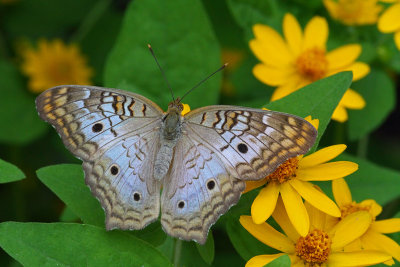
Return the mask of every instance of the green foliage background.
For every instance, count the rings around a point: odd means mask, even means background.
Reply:
[[[225,61],[233,61],[232,51],[241,60],[224,72],[216,75],[184,99],[193,108],[214,104],[228,104],[271,109],[320,119],[318,142],[313,149],[343,142],[349,147],[341,159],[358,162],[360,170],[347,178],[355,201],[372,198],[385,208],[379,219],[400,217],[400,130],[396,94],[400,69],[400,53],[395,48],[392,36],[379,33],[375,26],[347,27],[331,20],[320,1],[236,0],[215,1],[209,0],[179,0],[167,1],[145,0],[128,1],[116,0],[48,1],[44,0],[20,1],[5,5],[0,2],[0,245],[0,266],[108,266],[113,265],[146,266],[243,266],[247,260],[256,255],[275,252],[252,237],[238,222],[239,215],[250,214],[250,206],[258,191],[244,194],[239,202],[213,226],[206,244],[201,246],[192,242],[181,242],[165,235],[158,221],[141,231],[118,231],[106,232],[104,228],[104,212],[85,184],[80,162],[67,151],[55,131],[39,119],[34,104],[35,95],[27,91],[27,78],[21,74],[16,49],[18,42],[23,40],[35,43],[40,38],[60,38],[67,42],[77,42],[95,70],[94,85],[128,90],[144,95],[165,108],[171,99],[170,93],[147,47],[148,42],[152,45],[175,93],[179,97],[199,81],[218,68]],[[322,15],[328,19],[330,29],[329,50],[347,43],[361,43],[363,47],[361,60],[371,65],[371,74],[351,85],[352,73],[341,73],[316,82],[279,101],[268,103],[272,89],[256,80],[250,71],[257,61],[248,49],[248,41],[253,38],[251,28],[254,23],[268,24],[280,32],[283,15],[287,12],[293,13],[303,26],[313,15]],[[349,121],[343,124],[330,121],[330,116],[349,84],[365,98],[367,105],[363,110],[350,112]],[[273,263],[274,266],[286,266],[288,261],[284,257]],[[320,183],[324,192],[331,195],[330,183]],[[232,91],[220,90],[230,84]],[[399,243],[400,235],[391,235]]]

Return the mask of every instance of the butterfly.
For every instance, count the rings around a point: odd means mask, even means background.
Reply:
[[[171,236],[204,244],[212,224],[233,205],[237,203],[245,187],[245,181],[262,179],[274,171],[277,167],[288,159],[307,152],[313,144],[317,135],[316,129],[309,123],[300,117],[279,112],[234,106],[216,105],[199,108],[181,116],[183,106],[179,98],[172,101],[165,112],[155,103],[141,95],[121,90],[91,86],[65,85],[49,89],[37,97],[36,106],[41,118],[51,124],[60,135],[65,146],[77,157],[82,160],[86,183],[105,211],[106,217],[106,229],[140,230],[157,219],[161,210],[161,224],[164,231]]]

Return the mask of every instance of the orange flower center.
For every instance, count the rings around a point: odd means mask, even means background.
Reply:
[[[318,80],[322,78],[326,75],[328,67],[328,62],[325,55],[325,50],[315,47],[310,49],[309,49],[304,52],[297,58],[296,65],[297,69],[299,73],[311,80],[314,81]]]
[[[365,211],[370,212],[370,208],[372,208],[368,206],[364,206],[360,205],[353,201],[352,203],[348,204],[345,205],[340,208],[341,212],[341,218],[339,219],[343,219],[348,215],[358,211]],[[372,217],[375,219],[375,216]]]
[[[304,261],[305,266],[313,266],[320,265],[327,260],[330,253],[331,245],[331,241],[327,233],[324,232],[324,231],[317,229],[312,230],[307,236],[299,238],[295,246],[296,254],[299,257]]]
[[[298,161],[297,157],[295,157],[289,159],[282,164],[271,174],[266,177],[267,182],[268,181],[275,181],[281,183],[283,183],[287,181],[293,177],[296,177],[296,171],[298,168]]]

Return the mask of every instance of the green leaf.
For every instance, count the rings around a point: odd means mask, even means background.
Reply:
[[[0,159],[0,184],[3,183],[5,183],[17,181],[25,178],[25,176],[23,172],[17,167],[12,164],[7,162]]]
[[[4,61],[0,61],[0,71],[1,75],[0,84],[0,126],[0,142],[11,144],[26,144],[44,133],[47,128],[45,123],[41,121],[36,111],[34,97],[28,94],[22,82],[22,78],[14,66]]]
[[[265,266],[270,267],[282,267],[291,266],[291,261],[288,255],[282,255],[274,260]]]
[[[91,193],[88,187],[84,182],[84,175],[81,166],[76,164],[63,164],[61,165],[55,165],[42,168],[37,171],[37,175],[41,181],[55,193],[71,210],[75,214],[85,223],[94,225],[104,227],[104,212],[101,207],[99,202]]]
[[[59,220],[62,222],[75,222],[79,221],[80,218],[67,206],[66,205],[60,216]]]
[[[297,91],[283,98],[268,104],[265,107],[272,110],[285,112],[297,115],[301,117],[305,117],[311,115],[313,119],[319,119],[318,136],[313,148],[311,151],[315,150],[329,122],[334,110],[345,92],[349,87],[352,81],[352,72],[341,72],[308,85]]]
[[[206,243],[203,245],[196,243],[196,247],[197,247],[199,253],[203,259],[206,263],[210,264],[213,262],[215,253],[214,240],[213,236],[212,231],[209,231],[208,237]]]
[[[342,160],[354,162],[359,165],[359,169],[354,173],[345,178],[348,184],[354,201],[360,202],[366,199],[373,199],[382,205],[387,203],[395,198],[399,196],[399,189],[398,185],[400,177],[400,172],[377,165],[367,160],[361,159],[346,153],[344,153],[334,160],[336,161],[342,161]],[[321,182],[317,182],[318,186],[320,186],[323,191],[332,197],[331,188],[331,183]]]
[[[231,217],[227,222],[227,232],[230,240],[233,245],[242,258],[247,261],[251,258],[257,255],[268,254],[273,254],[277,252],[276,250],[265,245],[259,241],[254,237],[240,224],[239,219],[235,217]]]
[[[365,108],[361,110],[349,110],[349,118],[348,131],[349,139],[353,141],[358,139],[368,134],[380,126],[395,106],[395,88],[391,80],[386,73],[380,70],[372,69],[369,75],[352,85],[352,88],[356,89],[364,98],[366,102]]]
[[[120,88],[144,95],[165,108],[171,100],[171,95],[161,73],[146,44],[151,44],[158,59],[165,72],[167,78],[173,89],[175,96],[181,96],[198,82],[217,69],[221,64],[218,44],[201,2],[197,0],[189,2],[185,0],[167,1],[147,0],[149,1],[132,1],[126,11],[120,34],[107,62],[105,70],[105,86]],[[219,92],[221,77],[219,73],[206,82],[199,88],[188,95],[184,102],[189,104],[193,108],[216,103]]]
[[[95,226],[78,224],[54,223],[29,223],[5,222],[0,224],[0,246],[9,254],[25,266],[127,266],[172,266],[168,259],[152,246],[145,242],[131,235],[118,231],[107,232],[103,229]]]

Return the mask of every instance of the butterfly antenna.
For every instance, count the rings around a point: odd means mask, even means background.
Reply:
[[[182,99],[192,91],[198,87],[203,83],[213,76],[215,74],[224,69],[228,64],[229,63],[226,63],[224,64],[218,69],[208,76],[202,80],[187,92],[181,97],[180,101],[182,101]]]
[[[159,68],[167,85],[170,90],[173,100],[174,102],[175,100],[174,96],[173,91],[170,85],[162,68],[158,61],[152,48],[150,44],[147,45]]]

